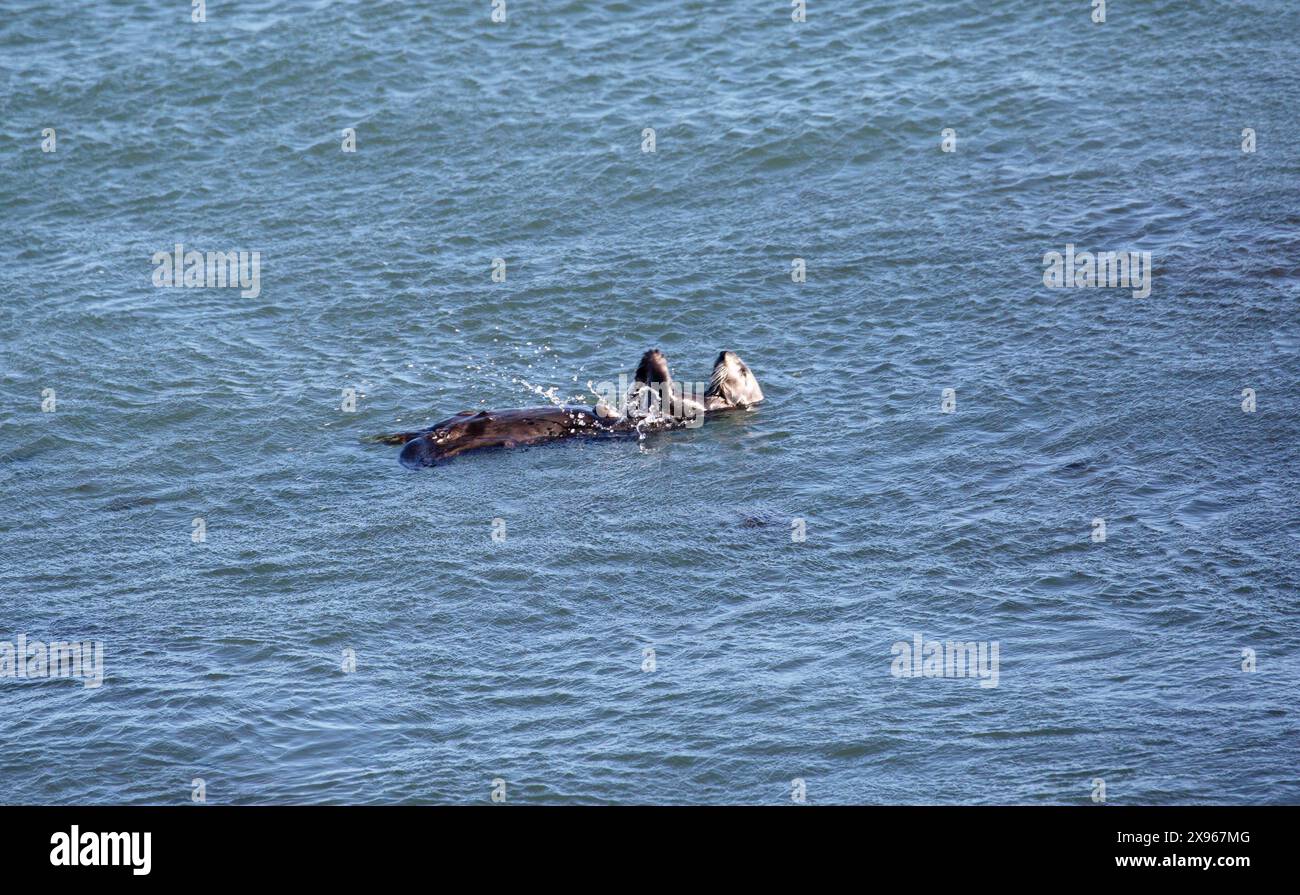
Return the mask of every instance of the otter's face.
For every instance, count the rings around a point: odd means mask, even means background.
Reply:
[[[723,350],[717,358],[706,397],[706,408],[712,410],[749,407],[763,401],[764,395],[756,379],[748,367],[736,353]]]

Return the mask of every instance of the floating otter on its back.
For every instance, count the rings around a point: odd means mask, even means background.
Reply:
[[[433,466],[464,452],[481,448],[522,446],[573,437],[610,437],[698,425],[705,414],[753,406],[763,400],[763,392],[748,366],[733,352],[724,350],[718,355],[707,390],[699,401],[675,389],[665,356],[656,348],[644,354],[634,376],[633,385],[622,408],[617,410],[602,401],[594,406],[551,406],[485,411],[465,411],[441,421],[425,430],[381,436],[378,442],[403,445],[399,462],[410,468]]]

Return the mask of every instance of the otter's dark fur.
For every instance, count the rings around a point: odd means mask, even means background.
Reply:
[[[748,367],[731,351],[720,352],[702,405],[675,391],[666,359],[657,348],[645,352],[635,374],[635,384],[621,413],[605,406],[549,406],[459,413],[421,431],[379,436],[378,442],[404,445],[399,461],[410,468],[430,467],[467,451],[493,447],[511,447],[541,443],[572,437],[610,437],[684,426],[703,413],[751,406],[763,400],[762,392]]]

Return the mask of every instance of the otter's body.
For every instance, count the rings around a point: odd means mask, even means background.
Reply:
[[[574,406],[545,406],[475,412],[466,411],[441,421],[424,431],[385,437],[385,441],[405,444],[399,459],[403,465],[414,468],[431,466],[469,450],[494,447],[514,447],[541,443],[575,436],[600,437],[635,433],[635,426],[623,420],[601,420],[592,407]]]
[[[697,425],[702,414],[750,406],[763,400],[763,394],[751,372],[734,352],[720,352],[703,403],[682,399],[673,387],[666,360],[657,349],[645,353],[635,375],[637,381],[622,412],[617,412],[602,403],[596,407],[566,405],[484,411],[465,411],[443,420],[422,431],[381,436],[379,442],[404,445],[399,462],[410,468],[433,466],[462,453],[483,448],[524,446],[573,437],[603,438]]]

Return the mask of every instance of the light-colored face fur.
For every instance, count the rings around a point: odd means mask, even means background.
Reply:
[[[704,403],[707,410],[717,410],[749,407],[764,400],[764,395],[756,379],[748,367],[736,353],[724,350],[718,355]]]

